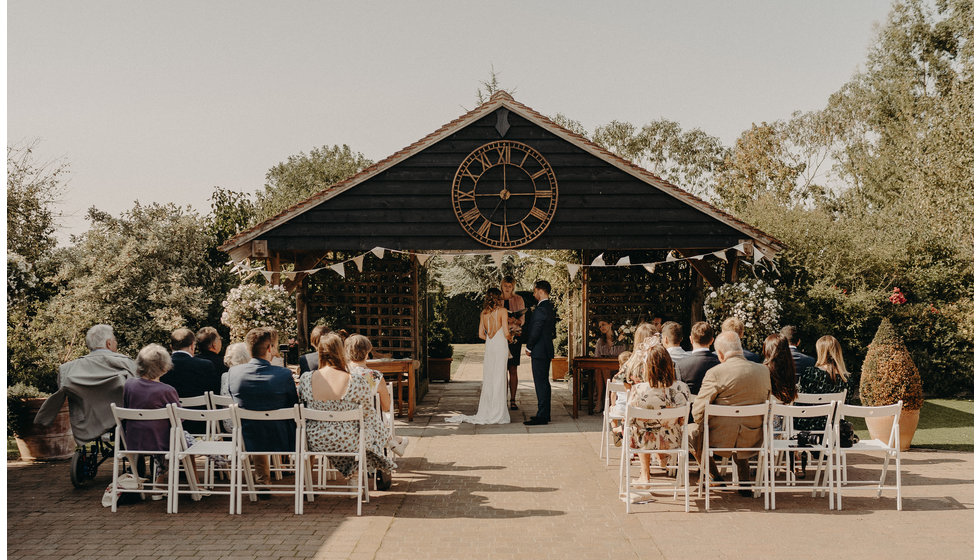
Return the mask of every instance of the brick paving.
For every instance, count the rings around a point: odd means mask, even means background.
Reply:
[[[778,494],[776,511],[764,511],[762,502],[725,492],[712,495],[712,511],[703,513],[703,500],[692,500],[692,513],[684,514],[682,501],[666,496],[636,506],[629,517],[617,495],[617,467],[598,460],[599,419],[588,415],[570,419],[570,392],[564,383],[554,383],[553,424],[529,429],[520,423],[536,409],[528,364],[521,365],[520,411],[512,412],[513,424],[501,426],[446,425],[442,418],[458,412],[474,413],[478,401],[482,354],[470,352],[450,384],[434,384],[417,410],[415,422],[399,424],[399,433],[413,438],[389,492],[374,492],[361,517],[355,517],[353,499],[317,498],[300,517],[293,515],[290,496],[255,503],[245,502],[243,516],[228,516],[226,497],[212,496],[195,503],[183,496],[179,514],[166,515],[164,501],[121,506],[115,515],[99,503],[112,469],[106,463],[92,489],[74,490],[69,483],[66,463],[38,464],[8,462],[7,554],[10,559],[289,559],[300,558],[401,559],[616,558],[620,559],[701,558],[925,557],[940,551],[945,559],[973,557],[973,453],[915,451],[903,454],[904,511],[897,513],[892,493],[876,500],[871,493],[845,494],[844,511],[828,511],[825,499],[804,494]],[[871,477],[873,465],[853,462],[852,474]]]

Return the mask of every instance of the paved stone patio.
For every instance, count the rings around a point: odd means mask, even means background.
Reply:
[[[400,423],[399,433],[413,438],[389,492],[374,492],[361,517],[355,517],[353,499],[321,498],[306,506],[304,516],[293,516],[290,496],[257,503],[245,502],[243,516],[228,516],[226,498],[216,496],[194,503],[183,497],[178,515],[166,515],[164,501],[121,506],[115,515],[99,503],[112,470],[107,462],[92,489],[74,490],[69,482],[67,463],[39,464],[8,462],[7,553],[10,559],[166,559],[215,558],[230,559],[323,558],[437,560],[441,559],[578,558],[654,559],[659,558],[923,558],[940,554],[944,559],[973,558],[973,453],[914,451],[902,455],[904,511],[897,512],[892,494],[876,500],[871,492],[845,494],[843,512],[828,511],[826,500],[806,494],[778,494],[776,511],[764,511],[762,502],[726,492],[713,494],[711,512],[703,512],[703,500],[693,500],[691,514],[668,496],[637,506],[629,517],[617,495],[617,467],[598,460],[600,419],[585,415],[574,421],[570,416],[570,393],[565,383],[554,383],[553,424],[529,429],[520,423],[536,408],[528,364],[521,365],[520,411],[512,412],[513,424],[501,426],[446,425],[442,418],[457,412],[474,413],[478,401],[482,354],[471,351],[450,384],[433,384],[411,423]],[[852,477],[872,477],[873,464],[856,461],[851,464]]]

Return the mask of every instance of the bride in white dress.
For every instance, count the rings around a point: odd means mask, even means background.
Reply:
[[[446,422],[454,423],[491,424],[506,424],[511,422],[507,404],[507,365],[509,353],[508,344],[511,338],[507,321],[508,313],[502,306],[501,293],[497,288],[490,288],[484,302],[484,307],[480,317],[480,338],[486,341],[483,369],[483,380],[479,405],[477,413],[471,416],[457,415],[446,418]]]

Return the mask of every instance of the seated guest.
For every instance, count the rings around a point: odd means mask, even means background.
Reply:
[[[366,441],[367,471],[379,470],[389,475],[395,464],[383,451],[390,439],[390,434],[374,408],[370,383],[361,375],[350,375],[343,339],[334,332],[321,337],[319,348],[320,369],[302,374],[298,388],[301,402],[308,408],[316,410],[341,412],[361,409],[363,413]],[[356,422],[308,422],[306,431],[307,445],[311,451],[356,452],[359,440]],[[354,473],[355,463],[351,457],[331,457],[331,464],[347,479]]]
[[[217,330],[213,327],[207,326],[198,330],[196,334],[196,357],[205,359],[212,363],[219,376],[227,371],[228,369],[220,355],[223,345],[222,340]]]
[[[388,391],[387,386],[382,373],[368,367],[366,362],[372,350],[373,346],[368,338],[362,335],[355,334],[348,337],[344,343],[351,375],[362,375],[368,382],[371,388],[371,392],[378,394],[381,410],[388,413],[391,409],[391,396]],[[401,456],[407,443],[407,438],[393,437],[390,446],[395,453]]]
[[[816,361],[813,357],[804,354],[798,350],[800,339],[797,328],[791,324],[780,329],[780,334],[787,339],[792,355],[795,366],[796,374],[798,380],[804,370],[815,365]]]
[[[687,384],[676,379],[673,360],[663,345],[657,344],[650,349],[643,369],[644,381],[633,386],[629,394],[628,405],[632,407],[656,410],[686,405],[692,399]],[[638,420],[632,421],[630,427],[631,447],[644,450],[665,449],[675,449],[680,446],[684,421],[679,419],[665,422]],[[651,456],[646,454],[640,454],[641,473],[640,482],[650,482]],[[658,455],[662,467],[667,468],[667,455]]]
[[[161,381],[175,388],[180,398],[203,396],[208,390],[216,393],[220,392],[220,376],[211,362],[205,359],[193,357],[196,345],[196,337],[193,331],[186,328],[179,328],[171,333],[172,369],[162,377]],[[203,434],[206,430],[206,422],[184,421],[184,428],[194,434]]]
[[[768,336],[764,342],[763,351],[764,364],[769,370],[772,395],[783,404],[791,404],[797,396],[795,369],[787,340],[781,334],[773,334]],[[773,423],[773,430],[779,432],[784,431],[783,420],[782,416],[776,416]]]
[[[744,324],[742,320],[735,317],[729,317],[723,321],[721,328],[721,332],[735,332],[738,336],[740,340],[744,338]],[[753,362],[759,363],[763,363],[763,358],[757,354],[743,347],[743,353],[746,359]]]
[[[827,335],[820,338],[816,343],[817,355],[816,364],[804,370],[800,376],[797,388],[798,392],[810,394],[837,393],[848,389],[848,372],[844,363],[840,343],[832,336]],[[798,418],[794,427],[798,430],[820,431],[824,429],[826,422],[826,417]]]
[[[324,325],[315,325],[310,334],[310,341],[313,351],[300,357],[299,361],[300,369],[300,374],[317,369],[318,363],[318,355],[317,350],[320,338],[324,335],[330,332],[330,329]]]
[[[721,363],[707,371],[693,405],[692,452],[700,463],[702,454],[704,413],[707,404],[734,406],[758,404],[767,402],[771,390],[770,375],[768,367],[745,360],[737,334],[732,331],[719,334],[715,344]],[[761,445],[763,438],[762,417],[711,417],[709,424],[709,446],[714,447],[756,447]],[[748,462],[749,456],[736,455],[734,459],[740,481],[751,481]],[[710,476],[715,481],[723,480],[713,460],[709,456],[708,460]],[[728,456],[731,452],[717,451],[717,455]],[[752,496],[750,492],[739,490],[740,494]]]
[[[627,391],[634,384],[642,381],[643,360],[646,356],[646,351],[655,344],[660,344],[660,335],[656,333],[653,324],[644,322],[637,326],[634,336],[634,351],[627,353],[622,353],[619,358],[621,366],[619,371],[614,375],[613,380],[624,384]],[[615,403],[610,410],[610,415],[621,416],[625,415],[627,399],[627,392],[616,391],[615,396]],[[614,441],[617,446],[621,444],[622,432],[619,420],[613,419],[610,428],[613,432]]]
[[[596,357],[608,358],[617,357],[628,348],[617,340],[617,335],[616,330],[611,322],[601,320],[598,321],[599,337],[596,341],[594,353]],[[602,413],[602,401],[604,396],[606,377],[605,372],[601,370],[593,370],[594,379],[595,401],[597,404],[597,409],[593,413]]]
[[[278,351],[278,334],[274,329],[261,327],[252,329],[246,334],[245,343],[251,356],[250,362],[232,367],[228,371],[229,392],[239,406],[246,409],[263,411],[291,407],[298,402],[296,387],[290,369],[272,365],[271,361]],[[293,452],[295,448],[295,422],[291,420],[265,421],[242,420],[242,438],[246,451],[265,452]],[[270,480],[269,455],[252,457],[256,481],[260,485],[267,485]],[[259,494],[260,499],[270,499],[269,494]]]
[[[675,365],[681,360],[690,356],[690,352],[685,351],[681,346],[682,334],[682,328],[680,323],[669,321],[663,324],[661,331],[662,343],[670,355]]]
[[[221,381],[220,394],[224,396],[232,396],[229,390],[228,375],[228,369],[235,366],[247,363],[251,358],[246,343],[240,342],[229,345],[225,352],[224,363],[226,370],[221,376]],[[231,433],[234,425],[234,420],[222,420],[222,426],[226,433]]]
[[[689,357],[677,362],[677,376],[688,385],[692,395],[697,395],[700,390],[703,378],[708,370],[720,363],[718,357],[710,351],[710,347],[714,339],[714,332],[708,323],[701,321],[692,326],[690,338],[693,348]]]
[[[126,408],[141,409],[156,409],[163,408],[172,403],[179,404],[178,392],[171,386],[160,382],[160,377],[172,367],[172,360],[165,348],[157,344],[150,344],[139,351],[136,361],[136,366],[138,377],[127,380],[124,386],[122,406]],[[169,451],[171,446],[170,433],[171,426],[170,420],[125,421],[123,428],[127,448],[145,451]],[[167,484],[167,465],[164,455],[152,455],[157,476],[155,480],[157,484]],[[163,495],[153,495],[151,499],[160,500]]]

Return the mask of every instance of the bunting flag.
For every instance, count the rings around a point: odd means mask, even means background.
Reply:
[[[623,257],[618,260],[615,266],[630,266],[631,264],[630,258],[628,255]]]
[[[756,265],[764,258],[764,254],[753,244],[753,264]]]
[[[554,266],[556,263],[557,262],[553,259],[546,257],[542,257],[542,260],[548,264]]]
[[[668,251],[666,258],[666,262],[673,262],[678,260],[676,256],[675,257],[673,251]]]
[[[365,255],[363,254],[353,258],[352,260],[356,266],[359,273],[364,271],[363,270],[363,266]]]
[[[273,274],[271,271],[262,270],[258,272],[260,272],[266,280],[267,282],[271,282]]]
[[[574,280],[581,266],[582,265],[567,263],[566,266],[571,280]]]
[[[283,272],[282,275],[286,280],[290,280],[290,281],[294,280],[297,274],[296,272]]]
[[[425,254],[419,253],[415,255],[417,259],[420,266],[424,266],[425,264],[432,256],[431,254]]]
[[[442,254],[438,255],[442,260],[448,264],[452,264],[455,260],[456,256],[455,254]]]
[[[602,267],[606,266],[606,264],[603,259],[603,257],[604,253],[600,253],[592,262],[590,266],[598,267]]]
[[[374,254],[374,256],[378,258],[379,259],[383,259],[384,255],[385,249],[381,247],[374,247],[370,252]]]
[[[490,253],[490,255],[497,268],[500,269],[504,258],[504,251],[495,251]]]
[[[337,273],[343,278],[345,278],[345,274],[344,263],[340,262],[328,267]]]
[[[691,259],[696,260],[701,260],[703,259],[705,255],[701,254],[703,255],[697,255],[693,257],[691,257]]]
[[[654,273],[656,267],[656,263],[648,263],[642,265],[645,270],[649,273]]]
[[[724,260],[726,263],[728,262],[727,253],[725,250],[720,250],[722,251],[717,251],[713,253],[712,254],[720,259]]]

